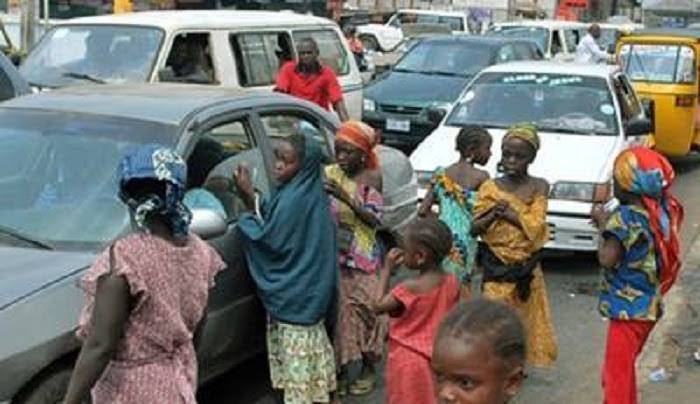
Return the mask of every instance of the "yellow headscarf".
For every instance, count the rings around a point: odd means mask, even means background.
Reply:
[[[537,129],[535,125],[531,123],[519,123],[521,124],[516,124],[510,127],[507,132],[504,139],[505,140],[510,137],[514,137],[522,140],[526,142],[532,146],[536,152],[540,147],[540,140]]]

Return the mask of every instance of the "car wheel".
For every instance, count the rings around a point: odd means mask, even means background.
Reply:
[[[370,35],[361,35],[359,38],[362,43],[363,43],[363,47],[367,50],[372,51],[379,51],[380,49],[377,39],[374,36]]]
[[[12,402],[12,404],[58,404],[62,403],[65,397],[72,372],[72,367],[60,367],[39,377],[28,384],[23,390]],[[89,404],[89,399],[84,402]]]

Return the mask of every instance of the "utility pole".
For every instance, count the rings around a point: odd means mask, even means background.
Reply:
[[[20,46],[22,50],[28,50],[35,42],[36,38],[35,38],[37,18],[39,13],[38,12],[40,5],[40,0],[21,0],[20,5],[21,18],[20,23]]]

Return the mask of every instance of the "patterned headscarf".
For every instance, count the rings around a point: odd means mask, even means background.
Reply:
[[[671,194],[669,189],[674,179],[675,175],[673,168],[666,158],[653,150],[643,147],[633,147],[620,153],[614,164],[614,176],[617,183],[623,190],[639,196],[648,212],[650,225],[653,235],[660,266],[661,289],[663,293],[669,290],[677,278],[680,267],[680,251],[679,232],[684,213],[683,208],[679,201]]]
[[[362,122],[353,120],[350,120],[343,123],[338,130],[336,134],[336,139],[350,144],[358,148],[364,152],[366,156],[366,168],[375,169],[379,167],[379,162],[376,154],[374,150],[378,142],[376,131],[368,125]]]
[[[119,169],[120,198],[130,207],[137,226],[141,229],[147,231],[146,224],[147,216],[152,213],[162,214],[169,222],[174,237],[179,239],[187,237],[191,220],[191,213],[182,201],[184,196],[187,176],[187,167],[183,159],[173,150],[154,144],[148,144],[140,147],[122,159]],[[135,200],[132,195],[125,194],[125,185],[130,181],[136,179],[151,179],[166,182],[165,200],[157,195],[149,195],[143,199]]]
[[[504,140],[510,137],[517,138],[526,142],[532,146],[536,152],[540,147],[540,140],[537,129],[535,125],[530,123],[521,123],[512,126],[508,129],[506,134]]]

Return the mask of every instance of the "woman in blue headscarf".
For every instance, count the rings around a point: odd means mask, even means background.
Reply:
[[[255,213],[242,214],[238,225],[249,268],[269,317],[267,334],[270,371],[273,388],[283,391],[285,403],[327,403],[336,387],[336,375],[333,349],[323,320],[332,317],[338,276],[336,239],[329,199],[324,190],[321,166],[323,158],[320,144],[311,136],[293,135],[276,143],[274,173],[279,186],[271,197],[259,203],[253,188],[247,167],[238,166],[235,177],[237,186],[245,202]]]

